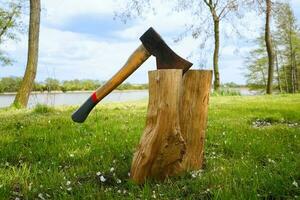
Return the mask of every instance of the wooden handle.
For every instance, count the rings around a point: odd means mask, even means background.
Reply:
[[[140,45],[132,54],[122,68],[107,82],[101,87],[100,87],[95,91],[97,100],[99,101],[103,99],[106,96],[126,79],[150,57],[150,53],[147,51],[143,45]]]
[[[143,45],[140,45],[132,54],[122,68],[109,80],[102,86],[97,89],[96,90],[86,101],[79,109],[72,114],[72,118],[74,122],[84,122],[87,117],[96,104],[100,101],[106,96],[113,90],[117,87],[126,79],[140,66],[149,58],[151,54],[149,53]]]

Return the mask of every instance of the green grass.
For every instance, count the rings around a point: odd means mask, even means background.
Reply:
[[[42,106],[32,110],[1,109],[0,115],[0,199],[55,199],[175,199],[296,199],[300,197],[300,95],[291,95],[244,97],[239,96],[231,97],[211,97],[210,102],[208,124],[206,138],[205,165],[203,171],[188,173],[179,177],[169,179],[164,182],[148,181],[144,186],[137,186],[128,179],[128,175],[134,150],[137,145],[145,123],[147,101],[122,104],[105,104],[97,107],[84,124],[77,124],[70,121],[70,116],[76,107],[50,109]],[[105,182],[100,181],[101,174],[106,178]]]

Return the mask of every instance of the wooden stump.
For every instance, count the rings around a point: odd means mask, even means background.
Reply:
[[[180,106],[180,120],[181,132],[184,139],[186,143],[186,152],[183,159],[182,166],[183,170],[197,170],[201,168],[203,163],[204,155],[204,145],[205,133],[207,121],[207,116],[209,99],[210,89],[211,87],[212,71],[208,70],[190,70],[185,73],[183,79],[183,87]]]
[[[149,72],[149,101],[146,125],[138,147],[134,155],[131,168],[131,178],[137,183],[143,183],[146,178],[164,179],[169,176],[177,175],[183,171],[193,169],[198,169],[201,167],[203,158],[203,145],[206,125],[207,109],[212,71],[196,70],[188,71],[182,78],[182,70],[169,69],[167,70],[158,70]]]

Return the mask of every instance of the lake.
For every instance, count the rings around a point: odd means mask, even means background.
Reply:
[[[68,92],[64,93],[60,92],[56,92],[32,93],[29,99],[28,107],[31,108],[39,104],[45,104],[50,106],[73,105],[80,105],[90,96],[92,92],[84,91],[82,92]],[[104,98],[101,102],[117,102],[132,101],[137,100],[144,99],[148,97],[148,90],[134,90],[130,91],[114,91]],[[13,102],[16,94],[0,94],[0,107],[6,107],[10,106]]]
[[[31,94],[29,100],[28,107],[31,108],[38,104],[45,104],[51,106],[74,105],[80,105],[91,95],[92,91],[81,91],[77,92],[65,92],[67,93],[59,92],[52,92],[48,93],[48,92],[41,93],[35,92]],[[128,90],[124,91],[114,91],[104,98],[101,102],[118,102],[133,101],[148,98],[148,90]],[[7,107],[11,105],[15,98],[15,94],[0,94],[0,107]],[[259,94],[257,91],[251,91],[246,88],[238,88],[238,89],[242,96],[256,95]]]

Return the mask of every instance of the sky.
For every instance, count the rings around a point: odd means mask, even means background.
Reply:
[[[212,42],[207,42],[209,49],[199,53],[199,42],[195,39],[188,35],[178,42],[173,41],[184,32],[186,24],[192,20],[186,12],[172,12],[167,4],[157,4],[155,14],[149,13],[143,18],[137,18],[124,23],[119,19],[114,19],[115,11],[119,10],[121,1],[93,0],[42,0],[42,11],[41,16],[39,61],[36,80],[41,81],[49,77],[61,80],[84,79],[108,80],[120,69],[134,50],[141,44],[139,38],[149,27],[153,27],[176,53],[194,63],[193,68],[198,69],[203,68],[212,69]],[[237,39],[233,33],[227,30],[227,24],[223,23],[221,27],[226,32],[221,38],[220,59],[219,63],[221,83],[234,82],[240,84],[245,84],[245,67],[244,60],[248,53],[253,47],[252,41],[257,37],[263,25],[262,20],[254,13],[248,13],[241,23],[245,25],[241,30],[242,39]],[[27,54],[27,33],[22,33],[17,41],[8,41],[1,45],[0,49],[8,54],[14,61],[13,66],[0,66],[0,77],[15,76],[23,76],[25,70]],[[125,82],[138,83],[147,83],[148,79],[147,71],[156,69],[155,58],[151,56],[137,71],[128,78]],[[291,4],[297,18],[300,23],[300,0],[291,0]],[[24,24],[28,23],[28,15],[23,15]]]

